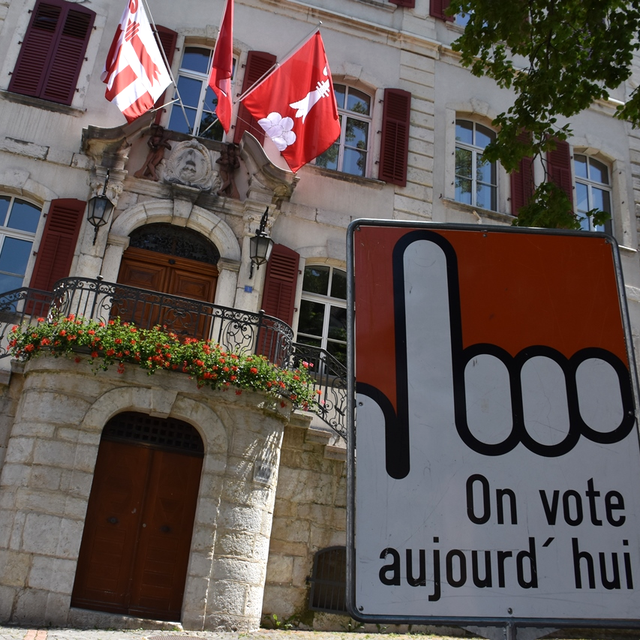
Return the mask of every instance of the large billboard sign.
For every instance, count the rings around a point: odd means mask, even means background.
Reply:
[[[355,430],[350,443],[351,538],[349,556],[352,615],[367,621],[519,621],[528,623],[633,625],[640,611],[640,449],[637,429],[634,366],[625,329],[627,322],[616,245],[604,234],[524,232],[507,228],[434,225],[360,220],[349,229],[351,301],[354,308]]]

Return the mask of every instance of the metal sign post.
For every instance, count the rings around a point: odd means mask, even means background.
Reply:
[[[353,430],[350,434],[348,588],[352,616],[366,622],[481,625],[505,628],[511,638],[517,629],[561,626],[636,627],[640,601],[640,449],[636,420],[636,382],[617,249],[611,237],[595,234],[360,220],[349,226],[350,323]]]

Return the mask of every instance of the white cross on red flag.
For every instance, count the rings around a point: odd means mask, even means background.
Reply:
[[[340,135],[340,124],[330,70],[320,32],[317,31],[262,81],[243,98],[242,102],[277,147],[293,172],[326,151]]]
[[[115,102],[129,123],[153,107],[155,103],[172,81],[153,33],[146,14],[140,0],[130,0],[123,14],[110,49],[101,78],[108,85],[105,94],[107,100]]]

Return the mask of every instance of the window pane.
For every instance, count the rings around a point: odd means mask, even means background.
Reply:
[[[586,156],[578,154],[574,154],[574,168],[576,177],[588,178],[587,169],[587,161]]]
[[[26,266],[31,252],[32,242],[21,240],[14,238],[5,238],[0,256],[0,271],[23,276],[26,270]]]
[[[346,299],[347,287],[346,274],[343,270],[334,269],[333,272],[332,282],[330,295],[335,298]]]
[[[590,222],[588,218],[586,216],[582,215],[578,215],[578,218],[580,225],[581,230],[588,231],[590,230]]]
[[[592,207],[605,212],[610,213],[610,205],[609,192],[593,187],[592,192],[593,200]]]
[[[472,151],[460,148],[456,148],[456,175],[471,179],[472,171]]]
[[[12,276],[0,273],[0,294],[15,289],[21,288],[23,283],[23,277]]]
[[[476,201],[477,206],[485,209],[496,210],[496,191],[495,187],[479,184],[477,188]]]
[[[177,104],[173,106],[168,129],[172,131],[184,133],[189,133],[193,130],[196,114],[196,110],[191,108],[185,108],[185,111],[190,124],[185,123],[185,118],[181,108]]]
[[[496,165],[480,158],[477,159],[476,177],[477,181],[492,185],[496,185]]]
[[[6,196],[0,196],[0,226],[4,226],[5,224],[6,215],[8,211],[11,198]]]
[[[459,120],[456,123],[456,140],[468,144],[473,144],[473,123],[467,121]]]
[[[186,47],[181,66],[181,68],[198,72],[206,75],[208,73],[209,65],[209,59],[211,54],[211,50],[194,47]]]
[[[606,166],[602,163],[592,158],[589,159],[590,171],[590,179],[595,182],[598,182],[604,184],[609,184],[608,174],[608,170]]]
[[[336,98],[337,106],[339,110],[344,108],[346,88],[345,85],[338,84],[334,84],[334,91]]]
[[[323,295],[328,295],[329,275],[330,268],[327,266],[307,266],[305,270],[303,282],[303,290],[306,291]]]
[[[590,209],[588,199],[588,189],[587,185],[577,182],[576,183],[576,201],[577,211],[581,212],[585,212]]]
[[[459,202],[469,204],[471,204],[471,195],[472,197],[471,189],[472,185],[472,181],[464,178],[456,177],[456,192],[455,199]]]
[[[341,343],[333,342],[329,341],[327,344],[327,351],[341,363],[346,366],[347,362],[346,345]]]
[[[346,342],[347,337],[346,318],[346,308],[331,306],[330,310],[328,338],[344,341]]]
[[[7,226],[11,228],[33,233],[36,232],[40,217],[40,209],[32,204],[16,199],[13,205]]]
[[[367,150],[367,146],[369,123],[351,118],[347,118],[347,125],[345,135],[345,142],[346,146]]]
[[[346,109],[355,113],[366,115],[370,115],[370,97],[364,93],[354,89],[350,89],[348,95]]]
[[[495,132],[488,128],[481,125],[476,125],[476,137],[475,144],[479,147],[484,148],[491,142],[495,139]]]
[[[353,175],[364,176],[366,168],[366,153],[346,148],[344,154],[342,171]]]
[[[322,337],[322,332],[324,319],[325,305],[321,303],[312,302],[307,300],[302,300],[301,302],[298,332],[308,334],[315,336]]]
[[[190,107],[197,108],[200,102],[203,81],[188,77],[180,76],[178,80],[178,88],[184,105]],[[173,110],[180,110],[180,106],[176,104]],[[177,94],[174,98],[177,98]]]
[[[339,148],[339,144],[334,144],[326,151],[318,157],[315,161],[316,165],[322,167],[330,169],[337,170],[338,166]]]

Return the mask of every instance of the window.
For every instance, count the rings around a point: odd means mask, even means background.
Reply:
[[[305,268],[303,280],[301,300],[297,334],[297,341],[306,344],[323,348],[346,366],[346,275],[345,271],[326,265],[310,265]]]
[[[611,190],[608,167],[603,163],[591,157],[575,153],[574,158],[574,164],[576,199],[576,210],[582,229],[586,230],[605,231],[605,225],[594,225],[592,219],[586,216],[586,212],[596,209],[611,214]]]
[[[76,3],[68,3],[61,0],[38,1],[34,8],[30,23],[25,34],[8,91],[67,105],[71,105],[94,20],[95,13]]]
[[[490,210],[497,210],[497,170],[495,162],[491,163],[481,158],[487,145],[495,139],[495,133],[490,129],[475,122],[463,120],[456,120],[455,176],[455,199],[460,202]]]
[[[361,176],[366,176],[370,134],[372,97],[363,92],[343,84],[334,84],[334,88],[341,125],[341,136],[329,149],[316,159],[316,165],[354,175]]]
[[[319,551],[315,554],[312,575],[310,579],[311,585],[309,597],[309,609],[319,611],[346,614],[346,547],[331,547]]]
[[[22,287],[28,262],[31,255],[34,238],[39,222],[41,212],[40,208],[23,200],[8,196],[0,196],[0,292],[5,292]]]
[[[188,121],[185,120],[185,116],[179,104],[175,103],[172,107],[168,129],[173,131],[190,134],[209,139],[222,140],[223,132],[221,124],[216,121],[215,111],[217,103],[217,97],[208,84],[210,74],[213,50],[208,48],[187,46],[185,50],[181,66],[178,75],[178,90],[183,102]]]

